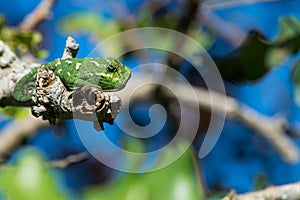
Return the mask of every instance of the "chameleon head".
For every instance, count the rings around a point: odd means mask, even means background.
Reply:
[[[110,58],[106,58],[105,61],[107,65],[106,69],[107,73],[107,78],[111,80],[108,81],[114,86],[113,90],[119,90],[125,87],[127,83],[131,76],[130,68],[124,65],[116,59],[114,58],[108,57]]]

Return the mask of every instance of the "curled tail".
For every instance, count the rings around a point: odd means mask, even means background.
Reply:
[[[19,80],[14,89],[13,96],[17,101],[24,102],[31,101],[32,96],[34,91],[36,87],[36,80],[37,68],[36,68],[26,75],[20,80]]]

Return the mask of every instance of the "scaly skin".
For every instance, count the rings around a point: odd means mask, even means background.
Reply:
[[[67,87],[70,91],[87,85],[101,87],[103,91],[116,91],[120,90],[124,88],[131,75],[129,68],[125,66],[117,60],[113,58],[72,58],[70,59],[57,60],[41,65],[40,68],[47,70],[52,70],[56,76],[58,76],[61,80]],[[17,101],[24,102],[31,101],[32,95],[34,90],[36,86],[36,77],[39,67],[36,68],[22,78],[16,85],[13,96]]]

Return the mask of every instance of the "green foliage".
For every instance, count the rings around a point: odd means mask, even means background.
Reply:
[[[294,99],[297,104],[300,105],[300,59],[298,59],[295,63],[292,70],[291,77],[295,85],[294,94]]]
[[[280,34],[281,35],[280,40],[278,38],[277,40],[281,41],[286,38],[287,42],[287,44],[289,48],[285,51],[285,55],[291,52],[296,52],[298,47],[300,47],[300,22],[297,18],[293,17],[289,17],[291,18],[286,18],[282,19],[282,29],[283,29]],[[298,59],[295,63],[292,70],[291,77],[294,83],[295,83],[294,98],[297,104],[300,105],[300,60]]]
[[[220,71],[223,78],[230,81],[237,82],[254,81],[258,79],[268,72],[272,67],[282,65],[283,62],[289,55],[297,53],[300,48],[300,24],[299,20],[293,17],[283,17],[279,19],[279,33],[276,39],[272,42],[267,41],[261,33],[257,32],[251,32],[243,43],[238,49],[231,53],[221,58],[214,58]]]
[[[239,82],[252,81],[256,80],[266,73],[269,69],[269,67],[265,66],[265,55],[269,48],[269,44],[265,41],[263,36],[257,32],[251,32],[240,48],[233,52],[221,58],[214,58],[214,59],[221,74],[224,79],[229,80],[235,82]]]
[[[58,27],[61,32],[65,34],[75,34],[73,33],[85,34],[91,36],[98,42],[99,40],[102,41],[115,34],[121,31],[121,26],[115,21],[109,19],[105,19],[101,14],[90,12],[77,12],[70,15],[61,19],[59,23],[58,22]],[[122,41],[115,40],[116,45],[112,45],[105,48],[107,52],[121,52],[119,43],[122,43]]]
[[[208,49],[213,45],[215,38],[212,33],[206,30],[202,29],[200,29],[201,25],[197,23],[192,23],[190,26],[188,31],[187,34],[200,44],[204,47],[202,48]]]
[[[168,12],[163,15],[161,15],[158,17],[153,16],[153,12],[152,8],[146,7],[140,11],[137,18],[137,25],[140,27],[147,27],[151,26],[156,27],[160,27],[172,29],[175,29],[179,21],[178,16],[179,18],[178,13],[175,12],[177,11],[172,11],[172,10]]]
[[[19,155],[16,161],[13,165],[9,166],[2,166],[0,169],[0,188],[4,195],[7,199],[14,200],[42,200],[40,199],[48,200],[62,200],[67,199],[67,196],[59,190],[57,182],[53,175],[54,175],[45,165],[39,154],[33,150],[27,150]]]
[[[282,64],[289,55],[298,52],[298,51],[300,47],[300,21],[295,17],[283,17],[279,19],[279,33],[277,37],[273,42],[273,44],[274,48],[270,49],[268,53],[267,51],[266,64],[269,66],[278,66]]]
[[[5,106],[7,107],[1,108],[0,109],[1,114],[5,117],[16,119],[20,119],[24,118],[30,114],[29,110],[28,108],[24,108],[9,106]]]
[[[21,55],[29,52],[31,53],[38,58],[45,57],[47,53],[45,50],[40,50],[39,45],[42,39],[42,35],[39,32],[35,31],[21,31],[15,27],[11,27],[5,24],[5,20],[3,16],[0,16],[0,39],[4,41],[14,52],[20,56]]]
[[[253,185],[253,191],[260,190],[261,190],[265,188],[267,188],[269,180],[268,181],[268,177],[267,174],[260,172],[262,173],[258,173],[255,177]]]
[[[135,174],[123,173],[120,178],[105,186],[101,186],[88,189],[84,194],[83,199],[86,200],[113,200],[117,199],[122,200],[155,200],[159,199],[170,200],[199,200],[203,199],[203,195],[195,165],[191,151],[187,151],[184,155],[177,160],[171,165],[160,170],[143,174]]]
[[[138,200],[154,200],[158,199],[171,200],[181,199],[188,200],[199,200],[204,199],[196,164],[195,166],[194,152],[186,151],[180,158],[170,165],[158,171],[140,174],[121,173],[118,177],[106,185],[95,186],[84,190],[80,199],[87,200]],[[55,172],[46,166],[45,162],[37,151],[33,149],[26,149],[18,153],[15,161],[10,165],[2,165],[0,168],[0,198],[4,198],[12,200],[59,200],[70,199],[69,193],[63,192],[61,187],[62,185],[56,177]],[[167,155],[162,155],[162,159],[171,154],[172,149],[169,149],[170,152],[166,152]]]
[[[91,12],[76,12],[78,13],[73,13],[70,15],[62,19],[61,20],[58,25],[59,29],[64,33],[71,33],[76,32],[88,34],[93,34],[99,38],[105,39],[106,38],[116,33],[120,32],[120,27],[116,22],[112,20],[106,19],[99,14]]]
[[[79,13],[74,13],[60,20],[58,27],[60,31],[65,34],[72,34],[77,33],[86,34],[92,36],[92,38],[96,39],[96,42],[105,40],[115,34],[119,33],[124,29],[124,25],[121,21],[104,18],[101,14],[89,12],[77,12]],[[150,44],[154,42],[161,44],[161,40],[157,39],[162,37],[159,33],[156,34],[152,31],[151,34],[131,38],[126,41],[116,38],[110,41],[110,46],[105,47],[106,53],[111,54],[110,52],[114,52],[118,55],[126,47],[131,45],[132,40],[135,40],[140,37],[143,43]],[[208,47],[213,43],[213,36],[206,31],[201,30],[201,26],[196,23],[191,25],[188,31],[188,35],[198,42],[204,47]],[[144,19],[139,17],[136,19],[139,20],[136,25],[139,27],[158,26],[166,28],[172,28],[168,26],[163,26],[163,24],[155,24],[156,21],[146,22],[140,23]],[[176,42],[176,38],[167,38],[163,43],[166,48],[170,46],[174,46],[174,39]],[[168,21],[168,25],[174,24],[176,24],[174,19],[165,19]],[[160,19],[158,23],[163,23]],[[147,14],[143,12],[143,16]],[[144,17],[149,18],[149,15]],[[116,44],[112,44],[113,41]]]
[[[273,48],[269,50],[265,56],[266,56],[265,61],[266,66],[271,68],[273,66],[279,66],[283,64],[288,55],[288,52],[283,48]]]
[[[279,19],[279,27],[280,27],[278,36],[277,37],[274,41],[274,43],[282,43],[288,40],[293,39],[298,36],[299,36],[300,32],[300,21],[295,17],[291,16],[289,17],[283,17]]]

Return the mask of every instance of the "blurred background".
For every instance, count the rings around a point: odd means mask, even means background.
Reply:
[[[240,0],[173,0],[111,0],[107,1],[87,0],[55,0],[48,19],[43,20],[30,30],[22,31],[20,25],[28,14],[42,1],[38,0],[24,1],[0,1],[0,39],[6,43],[23,59],[34,59],[39,62],[49,62],[62,56],[67,36],[71,36],[81,45],[77,57],[87,57],[98,43],[117,33],[134,28],[143,27],[160,27],[172,29],[188,35],[203,46],[216,63],[223,78],[227,95],[241,106],[238,111],[250,110],[256,113],[247,112],[250,118],[269,119],[261,120],[262,126],[277,126],[277,118],[284,119],[281,135],[292,144],[292,158],[285,154],[272,139],[262,133],[261,129],[234,115],[227,115],[221,136],[210,153],[200,160],[197,156],[210,121],[211,112],[200,107],[201,121],[192,121],[200,126],[191,147],[173,164],[161,170],[143,174],[126,173],[115,170],[103,164],[89,154],[79,138],[74,120],[61,121],[55,126],[43,125],[36,129],[32,135],[24,140],[21,145],[11,151],[1,166],[0,177],[1,199],[85,199],[220,199],[231,190],[235,190],[238,194],[262,189],[271,185],[279,185],[300,181],[300,167],[298,155],[300,129],[299,125],[300,113],[299,105],[298,51],[300,47],[300,2],[295,0]],[[105,124],[105,132],[85,134],[104,134],[115,144],[133,151],[153,151],[167,144],[175,135],[180,118],[176,109],[178,105],[164,95],[164,91],[157,87],[151,98],[134,98],[130,104],[130,114],[136,124],[144,126],[150,122],[148,113],[151,105],[158,103],[165,107],[167,114],[166,123],[157,135],[145,140],[137,140],[123,133],[116,124],[112,125]],[[147,58],[154,62],[166,64],[179,72],[195,87],[206,88],[206,84],[190,63],[175,55],[153,50],[147,50]],[[15,127],[31,115],[27,108],[6,107],[1,110],[0,136],[12,123]],[[132,68],[145,62],[144,51],[137,50],[123,55],[121,59],[124,64]],[[70,163],[66,166],[59,166],[55,161],[62,160]],[[75,155],[75,162],[69,161],[70,155]],[[130,45],[132,41],[123,41],[125,46]],[[82,126],[92,127],[91,122]],[[285,146],[288,152],[291,146]],[[112,49],[120,47],[116,45]]]

